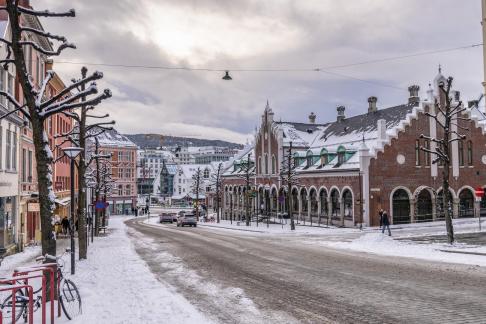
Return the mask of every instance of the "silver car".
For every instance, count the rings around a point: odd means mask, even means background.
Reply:
[[[180,215],[178,216],[177,221],[177,225],[178,227],[182,227],[186,225],[197,227],[197,223],[195,215],[186,213],[182,215]]]

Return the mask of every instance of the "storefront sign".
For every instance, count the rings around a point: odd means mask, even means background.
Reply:
[[[38,203],[28,203],[28,212],[39,212],[40,210],[40,204]]]

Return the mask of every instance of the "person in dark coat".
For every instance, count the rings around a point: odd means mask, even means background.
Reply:
[[[67,236],[69,229],[69,221],[67,217],[65,215],[61,221],[63,235],[66,235]]]
[[[381,229],[383,225],[383,209],[380,209],[379,214],[379,225],[380,223],[379,228]]]
[[[390,223],[387,212],[385,211],[383,211],[382,218],[383,225],[382,229],[382,233],[384,233],[386,227],[388,230],[388,235],[391,236]]]

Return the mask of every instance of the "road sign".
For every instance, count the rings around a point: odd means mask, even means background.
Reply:
[[[475,193],[476,197],[480,198],[484,196],[484,188],[479,187],[475,189]]]
[[[95,204],[95,208],[98,209],[103,209],[107,208],[109,204],[106,202],[101,201],[97,201]]]

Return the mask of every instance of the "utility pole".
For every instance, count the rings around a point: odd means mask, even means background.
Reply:
[[[486,42],[486,0],[482,0],[482,23],[481,21],[482,26],[483,44]],[[484,44],[483,47],[483,60],[484,76],[484,80],[482,84],[484,88],[484,92],[483,92],[486,96],[486,47]]]

